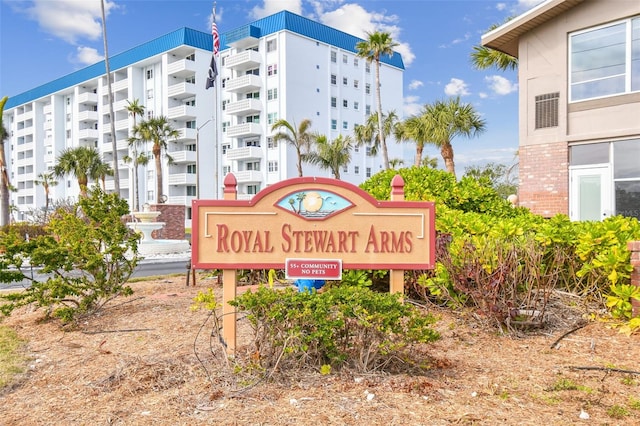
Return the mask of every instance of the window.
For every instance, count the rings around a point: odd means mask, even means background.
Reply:
[[[359,80],[354,80],[353,85],[355,89],[358,89],[359,87]]]
[[[369,146],[367,146],[365,152],[366,156],[371,156],[372,154],[372,150],[371,152],[372,148]]]
[[[371,107],[370,105],[366,105],[365,109],[365,113],[367,116],[371,114]]]
[[[186,152],[187,151],[195,152],[197,149],[196,144],[189,144],[185,145]]]
[[[195,119],[190,121],[187,121],[185,124],[186,128],[192,129],[196,129],[197,128]]]
[[[187,83],[194,84],[196,83],[195,76],[191,76],[186,78],[185,77],[185,82]]]
[[[260,115],[253,115],[245,117],[245,121],[247,123],[259,123],[260,121]]]
[[[189,196],[196,196],[196,186],[194,185],[188,185],[186,188],[186,195]]]
[[[337,61],[337,52],[333,51],[331,51],[331,61],[332,63],[336,63]]]
[[[222,122],[222,131],[223,133],[226,132],[227,128],[230,127],[231,123],[228,121],[224,121],[226,122]]]
[[[570,101],[578,101],[593,98],[616,95],[640,90],[640,17],[637,17],[597,28],[579,32],[571,35],[569,44],[570,76]]]
[[[277,148],[278,144],[278,142],[272,137],[267,137],[267,145],[269,149],[273,149]]]
[[[66,115],[66,121],[69,122],[71,121],[71,115],[72,114],[68,113]]]
[[[358,175],[359,173],[359,166],[354,166],[354,174]]]
[[[223,100],[222,103],[222,110],[225,111],[226,109],[227,104],[231,101],[227,100]]]
[[[245,97],[247,98],[245,99],[259,99],[259,92],[253,92],[251,93],[247,93]]]
[[[153,190],[148,190],[147,193],[147,200],[150,201],[155,201],[154,192]]]
[[[258,193],[260,189],[259,186],[260,185],[248,185],[247,188],[247,194],[252,195],[254,195]]]
[[[346,130],[348,130],[348,123],[347,121],[343,121],[343,123],[342,128]]]
[[[366,177],[369,178],[371,177],[371,167],[367,167],[365,173]]]
[[[66,139],[71,139],[71,130],[69,129],[67,130],[66,131]]]
[[[354,102],[353,104],[354,110],[359,110],[359,102],[355,101]]]
[[[348,108],[348,100],[343,100],[343,106],[344,108]]]
[[[228,144],[223,144],[222,147],[222,154],[226,154],[228,150],[232,149],[230,148],[232,147]]]
[[[268,76],[272,76],[277,74],[277,64],[273,64],[268,66],[268,73],[267,71]]]
[[[194,164],[190,164],[188,165],[187,166],[187,173],[190,174],[196,174],[196,165]]]
[[[346,165],[344,165],[342,170],[344,174],[345,173],[348,173],[348,166]]]
[[[260,169],[260,162],[258,161],[256,162],[250,162],[246,163],[246,170],[249,171],[259,171]]]
[[[357,153],[359,153],[359,147],[357,144],[354,148],[354,152]]]
[[[355,67],[358,67],[359,66],[359,62],[358,58],[354,58],[354,59],[353,63]]]
[[[259,72],[259,68],[255,68],[253,69],[247,70],[245,71],[245,75],[256,75],[256,76],[260,75]]]
[[[331,130],[337,130],[337,120],[333,119],[331,121]]]
[[[152,79],[153,77],[153,71],[152,69],[148,69],[147,71],[146,69],[146,79]]]
[[[267,99],[269,100],[273,100],[277,99],[278,95],[278,89],[276,88],[272,88],[274,89],[268,89],[267,95]]]
[[[343,85],[346,85],[344,86],[348,85],[348,79],[347,77],[343,77]]]
[[[370,68],[370,63],[366,62],[365,65],[365,71],[366,73],[370,73],[371,69]]]
[[[365,92],[366,94],[370,94],[371,92],[371,85],[368,83],[366,83],[365,86]]]
[[[231,173],[231,166],[227,165],[225,165],[225,167],[224,165],[222,169],[223,171],[223,175],[227,175],[225,174]]]
[[[196,103],[195,99],[190,99],[192,100],[185,101],[185,103],[184,104],[188,106],[195,106],[196,104]]]
[[[558,127],[558,114],[559,92],[541,95],[535,97],[535,129],[554,127]]]
[[[184,59],[191,61],[195,61],[195,53],[193,53],[189,55]]]
[[[337,83],[337,76],[335,74],[331,74],[331,80],[330,80],[332,85],[336,85]]]
[[[348,62],[348,56],[345,54],[343,54],[343,60],[342,60],[344,64],[347,64]]]
[[[271,172],[277,172],[278,170],[278,162],[276,161],[269,161],[268,164],[268,171]]]
[[[275,40],[269,40],[267,41],[266,46],[267,52],[271,52],[276,50],[277,46],[277,40],[273,39]]]
[[[147,99],[153,99],[154,95],[153,94],[153,89],[148,89],[147,92]]]
[[[271,125],[275,123],[278,119],[278,114],[275,112],[268,114],[268,124]]]
[[[249,140],[245,142],[244,146],[249,147],[260,147],[260,143],[259,139],[255,139],[253,140]]]
[[[337,98],[335,97],[331,97],[331,107],[336,108],[337,106]]]

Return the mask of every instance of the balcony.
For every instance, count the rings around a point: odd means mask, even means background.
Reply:
[[[176,76],[185,77],[193,75],[196,73],[196,68],[195,61],[183,59],[171,63],[167,65],[167,75],[172,76]]]
[[[196,185],[196,174],[190,173],[179,173],[177,174],[173,174],[168,176],[168,185]]]
[[[113,103],[115,104],[114,105],[114,112],[119,111],[126,110],[129,105],[128,100],[124,99]],[[108,113],[109,112],[108,103],[106,109],[104,110]]]
[[[167,118],[170,119],[196,119],[196,108],[192,106],[186,105],[179,105],[181,106],[176,106],[168,109]]]
[[[107,191],[111,191],[115,190],[115,181],[113,180],[106,180],[105,183],[105,188]],[[129,179],[120,179],[120,188],[123,189],[129,188]]]
[[[262,159],[262,151],[260,147],[243,147],[241,148],[228,149],[226,152],[226,159],[230,161],[233,160],[243,160]]]
[[[50,120],[46,120],[43,126],[44,130],[51,130],[52,128],[52,121]]]
[[[191,207],[192,201],[196,197],[192,196],[169,196],[166,203],[168,204],[175,205],[182,205]]]
[[[193,96],[196,94],[196,89],[195,84],[183,82],[181,83],[174,84],[168,87],[167,93],[169,97],[178,98],[178,99]]]
[[[257,99],[244,99],[244,100],[228,103],[225,107],[225,113],[232,115],[246,115],[258,113],[262,110],[262,106],[261,102]]]
[[[177,139],[179,141],[191,140],[195,140],[196,138],[197,133],[196,129],[190,128],[185,128],[180,128],[176,129],[178,130],[180,134]]]
[[[50,104],[48,104],[43,107],[43,114],[46,115],[51,114],[52,112],[52,105]]]
[[[89,128],[85,128],[87,129],[82,129],[78,130],[78,138],[81,140],[97,140],[98,138],[98,131],[97,129]]]
[[[78,121],[98,121],[98,111],[86,110],[85,111],[81,111],[79,112],[77,117]]]
[[[195,163],[197,160],[197,155],[196,151],[191,151],[183,150],[185,151],[180,151],[168,152],[169,156],[173,159],[174,163]]]
[[[115,127],[116,131],[129,130],[129,122],[128,118],[126,119],[119,120],[115,122]]]
[[[252,50],[246,50],[242,52],[225,58],[225,65],[226,67],[235,69],[240,71],[244,70],[258,67],[262,62],[262,58],[259,52]]]
[[[232,138],[246,137],[255,136],[260,136],[262,133],[261,126],[256,123],[244,123],[237,125],[228,127],[226,130],[226,136]]]
[[[89,92],[83,92],[85,93],[80,93],[77,98],[77,103],[81,104],[86,103],[93,104],[97,104],[98,102],[98,97],[97,93]]]
[[[238,183],[255,183],[262,182],[263,178],[261,171],[237,171],[239,172],[234,172],[234,174]]]
[[[260,77],[255,75],[251,74],[225,81],[225,90],[228,92],[234,92],[234,93],[255,91],[260,89],[262,86],[262,81]]]

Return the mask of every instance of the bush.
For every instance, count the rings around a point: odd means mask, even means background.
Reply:
[[[429,327],[436,321],[432,316],[422,313],[412,305],[403,303],[399,296],[386,293],[377,293],[365,287],[343,285],[330,288],[321,294],[295,291],[294,289],[274,290],[262,287],[255,292],[247,292],[230,303],[246,313],[255,333],[255,347],[252,353],[259,354],[259,360],[263,368],[313,367],[330,366],[335,368],[348,367],[360,372],[385,369],[392,360],[408,360],[407,351],[416,344],[432,342],[439,338],[439,334]]]
[[[97,187],[86,197],[82,197],[73,211],[68,209],[57,211],[52,215],[47,234],[41,235],[26,241],[15,229],[5,236],[5,252],[0,255],[0,265],[4,271],[0,276],[0,282],[20,281],[31,278],[19,271],[28,260],[33,267],[41,268],[42,274],[49,274],[49,278],[43,282],[32,281],[30,287],[22,292],[7,294],[2,296],[8,303],[2,304],[1,309],[4,314],[10,314],[16,307],[33,304],[38,308],[47,308],[47,315],[52,314],[67,323],[81,316],[93,313],[114,297],[132,294],[131,288],[124,285],[132,274],[138,262],[137,247],[139,236],[132,232],[119,218],[128,213],[128,204],[115,194],[104,194]]]

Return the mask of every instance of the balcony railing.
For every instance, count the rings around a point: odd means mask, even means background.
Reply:
[[[225,107],[225,113],[232,115],[247,115],[257,113],[262,110],[262,106],[261,102],[257,99],[242,99],[244,100],[228,103]]]
[[[179,75],[183,76],[192,75],[196,72],[196,68],[195,61],[183,59],[184,60],[180,60],[167,64],[167,75]]]
[[[229,126],[226,130],[226,136],[231,138],[236,137],[241,137],[258,136],[262,134],[261,126],[256,123],[245,123],[233,126]]]
[[[183,82],[181,83],[174,84],[168,87],[167,93],[169,97],[184,98],[195,95],[196,91],[195,84]]]
[[[179,173],[177,174],[172,174],[168,176],[168,184],[173,185],[196,185],[196,174],[190,173]]]
[[[228,149],[226,152],[226,160],[240,160],[261,159],[263,155],[260,147],[243,147],[241,148]]]
[[[262,63],[262,58],[260,53],[253,50],[246,50],[237,54],[229,56],[225,59],[225,66],[231,68],[238,70],[245,70],[251,68],[255,68]]]
[[[168,109],[167,117],[170,119],[180,119],[195,118],[196,114],[195,107],[187,105],[181,105],[173,107]]]
[[[168,153],[171,157],[175,163],[196,163],[197,153],[194,151],[190,151],[184,150],[182,151],[176,151]]]
[[[188,206],[190,207],[192,203],[192,200],[196,198],[193,196],[169,196],[166,203],[168,204],[175,205],[181,205]]]
[[[78,132],[78,138],[82,140],[97,140],[98,138],[98,130],[96,129],[88,128],[86,129],[80,129]]]
[[[235,176],[238,183],[243,183],[262,182],[263,177],[261,171],[240,171],[238,172],[234,172],[234,176]]]
[[[80,93],[77,98],[77,103],[89,103],[94,104],[98,102],[98,97],[97,93],[89,92],[83,92],[85,93]]]
[[[246,92],[258,90],[262,87],[262,81],[260,77],[252,74],[232,79],[226,81],[225,86],[225,90],[229,92]]]
[[[78,121],[98,121],[98,111],[86,110],[84,111],[80,111],[77,116]]]
[[[192,128],[188,128],[184,127],[185,128],[179,128],[177,129],[180,134],[178,137],[178,140],[195,140],[196,138],[197,133],[196,129]]]

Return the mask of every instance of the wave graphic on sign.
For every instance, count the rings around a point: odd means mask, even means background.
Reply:
[[[291,192],[280,199],[275,205],[292,214],[311,220],[321,220],[345,210],[353,206],[354,204],[340,195],[329,191],[313,189],[308,190]]]

